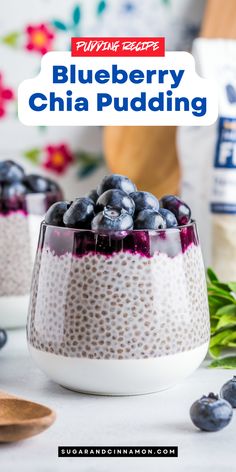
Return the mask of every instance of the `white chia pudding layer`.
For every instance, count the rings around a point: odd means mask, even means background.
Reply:
[[[128,359],[153,358],[190,350],[207,342],[209,338],[209,317],[204,270],[200,247],[191,243],[186,251],[172,258],[164,253],[157,253],[150,257],[124,252],[115,253],[111,256],[92,253],[78,258],[69,253],[59,256],[46,247],[38,254],[35,264],[32,287],[30,309],[30,320],[28,326],[28,339],[30,344],[38,350],[69,357],[96,359]]]
[[[17,212],[13,212],[8,215],[0,215],[0,265],[1,269],[0,274],[0,296],[24,295],[29,293],[32,273],[32,262],[30,248],[30,236],[28,218],[29,217],[22,212],[17,210]]]

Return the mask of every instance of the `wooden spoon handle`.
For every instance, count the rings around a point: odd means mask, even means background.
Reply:
[[[15,398],[15,396],[8,393],[4,391],[1,391],[0,389],[0,399],[13,398]]]

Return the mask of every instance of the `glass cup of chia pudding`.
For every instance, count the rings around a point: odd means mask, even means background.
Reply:
[[[55,182],[35,174],[25,175],[24,170],[16,162],[8,161],[0,161],[0,264],[1,268],[0,277],[0,326],[6,328],[18,327],[26,325],[28,307],[33,264],[37,247],[39,229],[44,215],[48,209],[53,203],[62,198],[61,190]]]
[[[42,223],[33,277],[27,334],[30,352],[37,364],[54,381],[70,389],[98,394],[125,395],[149,393],[168,388],[192,373],[200,364],[207,353],[209,338],[209,317],[204,267],[195,222],[180,227],[155,230],[129,230],[119,237],[88,230],[52,226]]]

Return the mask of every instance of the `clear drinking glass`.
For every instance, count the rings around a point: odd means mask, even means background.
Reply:
[[[63,228],[42,224],[33,276],[27,333],[30,352],[38,365],[51,379],[68,388],[80,391],[114,395],[137,394],[157,391],[175,384],[195,370],[206,356],[209,339],[209,316],[204,268],[195,222],[179,228],[154,231],[129,231],[121,235],[97,234],[92,231]]]
[[[0,305],[0,328],[6,328],[26,326],[31,280],[34,260],[37,247],[38,237],[41,223],[47,210],[53,203],[62,198],[60,189],[45,193],[31,193],[24,195],[19,195],[6,199],[0,197]]]

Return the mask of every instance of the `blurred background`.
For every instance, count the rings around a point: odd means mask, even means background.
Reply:
[[[197,220],[205,263],[213,266],[223,279],[236,280],[236,192],[236,163],[233,157],[236,150],[236,137],[234,133],[236,116],[236,4],[235,0],[149,0],[143,2],[135,0],[9,0],[1,2],[0,29],[0,160],[11,159],[18,161],[28,173],[40,173],[59,182],[67,199],[81,196],[96,186],[103,176],[110,172],[124,174],[131,178],[140,190],[150,191],[158,197],[168,194],[180,194],[191,208],[193,217]],[[183,127],[178,130],[174,127],[68,127],[26,127],[19,122],[17,115],[17,89],[20,81],[38,75],[42,55],[51,50],[70,50],[70,36],[165,36],[167,50],[195,51],[197,70],[199,74],[216,82],[220,98],[219,117],[227,118],[227,127],[231,123],[226,142],[222,141],[224,130],[220,128],[221,120],[209,127]],[[218,151],[228,159],[223,168],[220,181],[218,177],[220,171],[215,168],[215,157]],[[218,195],[223,191],[223,202],[219,212]],[[212,200],[217,210],[212,211]]]
[[[148,190],[159,196],[164,193],[178,193],[180,185],[180,173],[175,144],[176,132],[175,127],[113,127],[101,128],[71,127],[24,127],[17,119],[17,86],[23,79],[35,76],[39,70],[42,55],[51,50],[69,50],[71,36],[165,36],[167,50],[191,50],[192,41],[199,34],[206,0],[147,0],[143,2],[135,0],[10,0],[1,2],[0,29],[0,159],[13,159],[19,161],[28,172],[41,173],[57,180],[61,185],[67,198],[73,198],[85,192],[96,185],[103,175],[108,171],[126,174],[133,179],[140,189]]]

